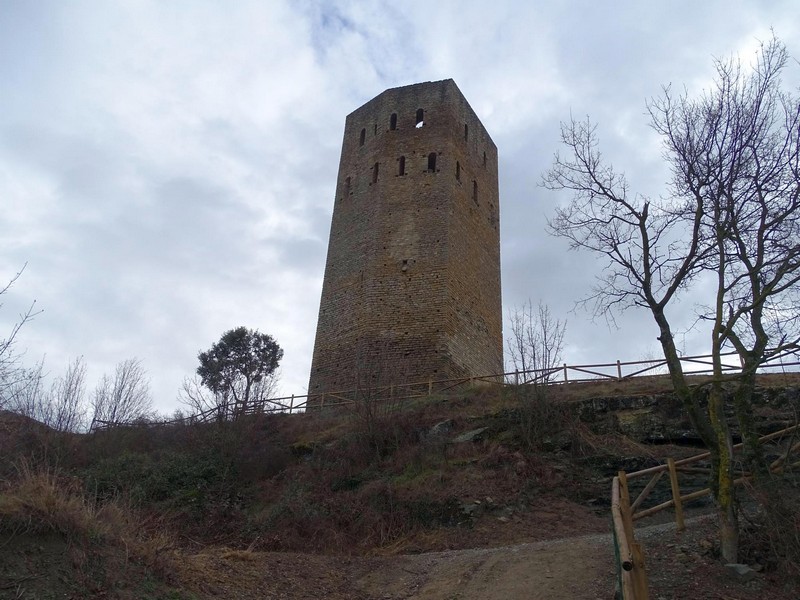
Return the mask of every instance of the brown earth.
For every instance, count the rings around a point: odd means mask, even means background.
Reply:
[[[365,436],[363,416],[281,415],[218,427],[128,428],[62,440],[25,423],[0,418],[0,537],[0,600],[110,598],[146,600],[207,600],[218,598],[397,600],[401,599],[612,598],[615,583],[614,556],[609,534],[609,477],[619,469],[631,470],[698,452],[696,448],[664,445],[644,446],[616,433],[596,433],[584,423],[570,422],[562,433],[561,411],[545,405],[551,449],[526,447],[514,398],[482,392],[422,402],[405,411],[383,415],[383,447]],[[643,523],[636,529],[645,549],[652,599],[800,600],[800,583],[771,563],[749,583],[734,582],[716,558],[714,521],[706,518],[692,521],[687,531],[677,535],[672,525]],[[50,456],[60,451],[60,468],[45,463],[23,478],[24,449],[35,448],[44,440]],[[567,401],[624,391],[581,384],[557,393]],[[451,437],[480,429],[483,436],[466,443],[441,443],[427,433],[446,422]],[[749,565],[760,561],[750,550],[743,554]],[[138,505],[127,499],[139,492]]]
[[[216,549],[182,558],[178,579],[199,598],[253,599],[408,600],[584,600],[614,598],[615,576],[612,541],[609,534],[596,534],[494,548],[483,548],[375,558],[345,558],[283,553],[264,553]],[[733,581],[722,566],[709,552],[714,537],[713,520],[706,516],[690,520],[688,529],[678,535],[671,523],[639,528],[638,536],[645,546],[651,599],[660,600],[797,600],[800,596],[800,582],[788,582],[778,573],[759,574],[749,584]]]

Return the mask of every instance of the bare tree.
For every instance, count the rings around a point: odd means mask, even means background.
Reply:
[[[21,391],[20,385],[26,381],[30,375],[21,365],[20,356],[14,348],[19,333],[23,326],[37,315],[40,311],[35,310],[35,300],[20,316],[5,338],[0,339],[0,410],[11,402],[13,395]],[[24,267],[12,277],[0,291],[0,298],[6,294],[24,272]]]
[[[732,347],[745,365],[734,389],[735,415],[756,459],[751,401],[757,369],[771,358],[797,349],[800,342],[797,311],[800,270],[800,99],[781,90],[780,76],[788,61],[785,46],[775,38],[761,45],[753,70],[744,70],[737,59],[715,61],[716,76],[713,88],[694,99],[685,92],[676,96],[669,87],[648,105],[652,128],[663,138],[664,156],[672,172],[667,195],[656,200],[631,194],[625,177],[602,160],[593,123],[572,121],[562,125],[562,140],[569,152],[566,158],[556,155],[552,168],[542,177],[545,187],[573,191],[573,202],[558,210],[549,227],[554,234],[569,239],[573,248],[589,249],[606,257],[606,267],[589,299],[597,314],[612,315],[615,310],[634,306],[647,308],[660,328],[659,338],[675,391],[712,456],[711,486],[718,509],[723,558],[734,563],[738,552],[738,523],[733,482],[732,444],[724,402],[722,351]],[[703,395],[689,386],[680,363],[667,310],[700,275],[716,284],[713,296],[699,310],[700,321],[708,323],[715,378],[704,405]],[[768,314],[781,314],[780,327],[774,327]]]
[[[566,329],[566,322],[554,318],[548,306],[540,301],[535,310],[530,300],[525,304],[508,313],[511,329],[511,335],[506,341],[512,368],[521,374],[523,383],[530,381],[546,383],[552,380],[562,361],[563,340]]]
[[[548,387],[561,363],[566,322],[554,318],[548,306],[540,302],[535,308],[529,300],[525,305],[510,312],[511,335],[507,340],[508,355],[515,372],[512,389],[520,411],[520,425],[523,442],[531,450],[538,449],[547,436],[556,432],[564,423],[564,409],[553,402],[548,393]]]
[[[18,367],[16,371],[13,382],[6,388],[7,408],[15,413],[46,424],[50,421],[51,411],[49,398],[44,386],[45,375],[43,360],[28,368]]]
[[[83,360],[80,356],[68,365],[63,375],[55,379],[49,389],[45,388],[46,375],[44,371],[44,362],[40,361],[34,367],[22,370],[11,388],[9,409],[46,425],[53,430],[77,432],[84,428],[87,409],[85,401],[85,378],[86,368]]]
[[[52,384],[49,395],[51,408],[51,418],[47,424],[59,431],[77,432],[84,428],[88,409],[85,396],[86,386],[86,365],[82,356],[76,358],[68,364],[63,375],[57,378]]]
[[[185,377],[178,395],[178,400],[189,408],[193,415],[206,414],[212,411],[219,420],[233,420],[241,414],[240,407],[236,399],[245,395],[242,382],[234,382],[234,388],[238,391],[235,395],[228,386],[214,392],[206,387],[199,376]],[[251,405],[266,407],[269,399],[275,396],[279,378],[279,373],[277,369],[268,376],[250,384],[248,395]]]
[[[139,359],[127,359],[117,365],[113,377],[105,374],[95,388],[91,402],[93,418],[91,428],[100,423],[112,425],[130,423],[140,419],[148,418],[152,412],[152,402],[149,389],[149,381]]]

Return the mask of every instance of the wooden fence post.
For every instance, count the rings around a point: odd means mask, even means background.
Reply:
[[[633,584],[635,591],[635,600],[648,600],[648,588],[644,560],[644,554],[640,544],[635,541],[629,491],[627,479],[627,475],[625,471],[618,471],[618,477],[620,492],[620,510],[622,518],[625,536],[632,555],[631,557],[634,565],[632,576]]]
[[[630,499],[627,479],[627,475],[625,471],[619,471],[618,476],[620,487],[620,501],[622,517],[626,536],[629,546],[633,540],[633,524],[630,506]]]
[[[294,403],[294,401],[295,397],[293,393],[291,396],[290,403],[289,415],[293,413]]]
[[[634,586],[636,590],[636,600],[648,600],[649,595],[643,550],[640,543],[634,541],[631,545],[634,563]]]
[[[563,369],[564,379],[564,383],[568,383],[569,382],[568,377],[568,368],[567,363],[564,363]]]
[[[676,526],[678,531],[683,531],[685,527],[684,517],[682,507],[680,490],[677,476],[677,472],[674,459],[670,457],[668,460],[668,465],[673,499],[675,510]]]
[[[622,377],[621,363],[619,359],[616,361],[617,367],[617,377],[618,381],[621,381]]]

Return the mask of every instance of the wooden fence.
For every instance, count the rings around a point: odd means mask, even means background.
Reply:
[[[183,418],[151,422],[155,425],[184,424],[198,423],[228,419],[232,415],[240,416],[250,414],[281,413],[291,414],[304,412],[308,409],[315,409],[351,406],[368,397],[370,401],[402,401],[448,393],[477,385],[520,385],[542,383],[550,385],[607,380],[621,381],[643,376],[665,376],[666,362],[663,358],[640,361],[617,361],[610,363],[571,365],[566,364],[546,369],[519,370],[497,374],[384,385],[367,389],[356,389],[315,394],[293,395],[268,399],[245,406],[222,404]],[[697,375],[712,373],[711,355],[681,356],[681,362],[685,372]],[[778,354],[760,367],[762,371],[777,369],[796,369],[800,364],[797,351]],[[737,356],[734,351],[722,354],[723,359],[735,359],[722,366],[725,373],[736,373],[741,371],[740,365],[736,364]],[[124,424],[95,420],[90,429],[110,427]]]
[[[647,600],[648,592],[644,553],[634,534],[634,522],[674,506],[676,529],[681,532],[685,527],[683,504],[711,494],[711,490],[707,488],[683,494],[680,490],[679,473],[701,473],[710,474],[710,468],[699,468],[691,465],[709,460],[711,453],[707,452],[676,461],[670,457],[665,464],[631,473],[620,471],[612,482],[612,517],[618,580],[623,600]],[[796,439],[800,431],[799,424],[759,438],[760,443],[789,438],[785,452],[769,466],[771,472],[780,472],[786,469],[800,466],[800,461],[789,458],[800,450],[800,442]],[[644,509],[643,504],[666,472],[669,476],[672,499]],[[651,477],[636,498],[631,503],[629,483],[632,479]],[[738,486],[753,477],[748,472],[740,472],[734,482]],[[744,444],[736,444],[733,452],[740,451]]]

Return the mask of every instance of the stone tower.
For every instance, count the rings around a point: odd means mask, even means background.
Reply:
[[[316,395],[353,389],[367,385],[384,385],[502,373],[502,319],[500,273],[498,167],[497,147],[452,79],[388,89],[347,116],[346,120],[309,387],[310,407],[320,400]]]

